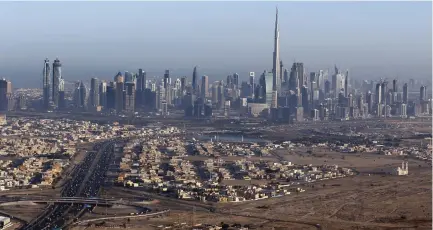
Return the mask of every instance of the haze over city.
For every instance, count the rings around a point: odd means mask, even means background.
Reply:
[[[1,23],[0,52],[0,229],[33,230],[98,230],[118,228],[134,230],[183,229],[221,230],[278,229],[432,229],[432,116],[433,112],[432,85],[432,2],[139,2],[0,2]]]
[[[289,67],[294,60],[304,62],[306,70],[331,69],[336,64],[343,69],[350,69],[353,78],[369,79],[382,77],[406,79],[431,79],[432,22],[431,2],[235,2],[182,2],[177,3],[161,2],[1,2],[0,11],[4,19],[0,23],[2,30],[0,53],[0,76],[14,81],[14,87],[40,87],[43,59],[48,58],[53,60],[57,57],[63,62],[63,77],[69,81],[88,79],[92,76],[111,79],[118,71],[145,69],[150,77],[163,75],[165,69],[170,69],[174,76],[191,76],[193,67],[199,65],[199,75],[207,74],[211,80],[224,79],[227,74],[238,72],[241,79],[246,80],[250,71],[261,72],[272,67],[273,28],[275,8],[278,4],[280,15],[280,59]]]

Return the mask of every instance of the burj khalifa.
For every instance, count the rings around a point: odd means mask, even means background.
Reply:
[[[278,17],[278,7],[276,10],[275,30],[274,43],[273,62],[273,71],[272,69],[273,75],[273,91],[277,91],[277,93],[281,93],[281,87],[280,70],[280,66],[279,43],[279,36]]]

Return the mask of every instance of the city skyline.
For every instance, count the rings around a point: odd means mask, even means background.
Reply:
[[[138,39],[128,33],[133,27],[147,28],[151,32],[152,27],[147,21],[127,20],[133,16],[126,14],[126,19],[119,19],[113,24],[104,24],[96,18],[91,20],[91,12],[96,6],[101,7],[101,18],[106,17],[116,3],[50,3],[42,18],[35,19],[34,23],[48,21],[63,11],[62,6],[75,8],[80,5],[89,6],[82,12],[84,20],[90,19],[87,25],[78,26],[69,18],[72,14],[66,15],[65,20],[52,21],[52,26],[37,32],[35,27],[28,32],[35,35],[32,39],[21,37],[12,41],[16,35],[7,32],[10,27],[6,28],[6,36],[0,39],[4,44],[9,44],[4,51],[5,56],[0,58],[1,76],[14,81],[14,87],[40,87],[41,71],[41,61],[46,58],[53,60],[59,58],[64,66],[61,76],[68,81],[82,80],[97,77],[101,79],[110,79],[119,71],[136,71],[142,67],[147,73],[149,78],[163,75],[165,69],[169,69],[174,77],[186,76],[192,81],[192,68],[197,65],[199,76],[208,75],[210,81],[224,79],[226,75],[236,72],[240,74],[241,80],[247,80],[249,71],[260,73],[264,70],[272,71],[270,48],[273,42],[269,35],[273,31],[271,14],[275,13],[275,3],[253,3],[263,8],[259,18],[251,16],[257,10],[246,4],[228,2],[234,7],[245,6],[241,15],[232,15],[219,24],[213,21],[219,18],[221,3],[183,3],[179,5],[182,9],[192,5],[194,9],[204,9],[196,16],[190,16],[178,22],[167,20],[161,22],[161,27],[169,30],[157,36],[144,32],[148,37],[136,33]],[[304,63],[308,72],[331,68],[336,63],[341,69],[351,69],[351,79],[380,77],[397,78],[431,78],[431,7],[423,7],[425,3],[309,3],[284,2],[278,3],[280,34],[280,58],[288,67],[294,60]],[[199,23],[198,32],[194,36],[186,35],[170,29],[195,17],[202,17],[204,22]],[[420,13],[412,17],[410,23],[401,24],[393,14],[407,7],[418,8]],[[48,5],[43,3],[0,3],[10,11],[27,12],[29,6],[38,8]],[[350,15],[354,22],[353,28],[332,29],[325,33],[325,29],[315,30],[318,25],[323,25],[333,21],[332,26],[339,28],[348,23],[341,20],[344,15]],[[323,12],[317,10],[318,6],[337,7],[328,12],[331,14],[343,9],[347,9],[331,19],[316,20]],[[168,48],[150,52],[142,52],[158,37]],[[163,8],[165,3],[139,3],[118,4],[121,9],[136,4],[141,4],[145,8]],[[101,26],[102,34],[109,31],[113,32],[107,39],[96,42],[95,34],[92,30]],[[231,33],[232,27],[249,21],[256,25],[244,24],[244,32]],[[317,14],[309,20],[298,13],[293,15],[297,10],[301,12],[306,11]],[[379,19],[374,24],[360,21],[365,13],[369,13],[369,20]],[[363,42],[358,44],[353,34],[349,36],[348,31],[354,31],[361,35]],[[349,61],[356,56],[370,56],[366,61]],[[22,24],[28,20],[22,19],[13,24],[20,29],[26,27]],[[390,39],[396,32],[407,31],[409,32]],[[32,8],[31,15],[36,16],[42,13]],[[191,25],[184,28],[183,33],[194,30]],[[382,48],[373,52],[374,43]],[[382,10],[370,9],[373,5],[378,6]],[[206,22],[210,30],[202,30]],[[181,50],[191,48],[193,54]],[[223,49],[217,50],[208,50],[216,46]],[[73,52],[71,47],[83,48]],[[337,41],[330,41],[332,33]],[[132,43],[132,47],[125,47],[125,43]],[[131,50],[133,46],[137,47],[137,53]],[[423,31],[429,23],[429,31]],[[216,6],[210,11],[207,6]],[[58,9],[54,14],[49,9]],[[341,52],[351,53],[346,57]],[[313,30],[317,32],[305,37]],[[161,12],[160,18],[168,12]],[[185,47],[179,48],[183,41]],[[204,12],[213,12],[208,16]],[[263,36],[251,36],[259,33]],[[375,62],[374,58],[383,59]],[[228,52],[224,57],[222,51]],[[177,59],[180,55],[186,58]],[[370,34],[362,34],[369,30]],[[376,38],[371,32],[376,32]],[[382,15],[391,16],[387,18]]]

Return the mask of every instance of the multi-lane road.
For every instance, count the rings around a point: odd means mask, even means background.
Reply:
[[[94,151],[89,153],[81,164],[76,169],[72,177],[72,178],[62,191],[62,197],[96,197],[103,182],[111,159],[113,155],[115,140],[105,142],[95,145]],[[89,206],[84,204],[64,204],[60,203],[51,205],[36,219],[21,228],[23,230],[29,230],[33,229],[41,230],[48,229],[59,229],[66,226],[81,216],[88,210]]]

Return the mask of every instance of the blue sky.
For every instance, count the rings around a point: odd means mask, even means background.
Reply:
[[[432,46],[432,2],[201,2],[0,2],[0,27],[2,31],[0,38],[0,76],[11,79],[16,86],[35,87],[40,85],[43,60],[47,57],[52,61],[57,57],[63,62],[63,76],[68,80],[85,79],[95,76],[110,80],[119,70],[137,71],[138,67],[147,70],[151,76],[156,75],[162,76],[165,68],[172,70],[174,76],[191,75],[194,65],[199,65],[200,74],[208,74],[212,80],[223,79],[229,73],[238,72],[245,77],[248,71],[261,72],[272,67],[273,33],[276,4],[279,8],[281,58],[288,69],[294,60],[303,62],[308,71],[330,68],[335,64],[352,72],[351,76],[362,79],[373,77],[431,78]]]

